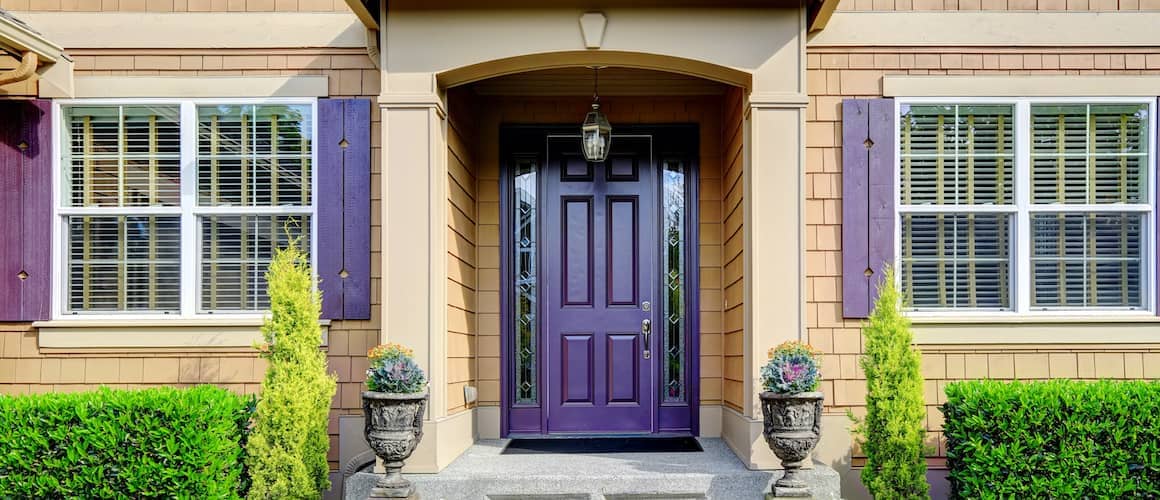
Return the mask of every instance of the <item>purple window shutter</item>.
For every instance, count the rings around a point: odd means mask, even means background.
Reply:
[[[52,162],[51,131],[51,101],[46,100],[0,102],[0,225],[14,231],[0,240],[0,298],[0,321],[32,321],[49,319],[51,298],[51,231],[45,230],[51,226],[51,174]]]
[[[843,317],[864,318],[868,316],[876,296],[876,286],[885,266],[893,261],[893,247],[895,219],[893,197],[895,141],[894,136],[894,104],[892,99],[846,99],[842,105],[843,145],[843,216],[842,235]]]
[[[370,170],[371,166],[370,101],[366,99],[319,99],[318,104],[318,235],[318,273],[323,296],[322,317],[326,319],[370,319]]]

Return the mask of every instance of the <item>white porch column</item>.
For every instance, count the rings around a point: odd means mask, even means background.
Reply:
[[[428,375],[430,396],[425,437],[406,466],[410,472],[436,472],[447,458],[440,459],[438,424],[446,414],[446,214],[446,115],[442,98],[435,91],[434,74],[384,74],[384,93],[379,96],[382,118],[383,147],[382,190],[382,288],[383,320],[382,341],[400,343],[414,349],[416,360]]]
[[[780,465],[762,438],[761,386],[760,371],[767,359],[768,350],[787,340],[805,340],[806,332],[805,229],[805,110],[809,100],[805,92],[805,22],[803,9],[797,37],[779,48],[753,73],[753,86],[746,105],[743,186],[744,283],[745,334],[744,338],[745,400],[740,413],[729,409],[723,417],[723,434],[736,453],[751,468],[774,469]]]

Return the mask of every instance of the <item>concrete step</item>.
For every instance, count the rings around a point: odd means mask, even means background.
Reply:
[[[480,441],[439,474],[413,474],[406,476],[415,484],[418,497],[424,500],[513,500],[517,499],[578,500],[731,499],[763,499],[772,481],[781,475],[781,471],[753,471],[746,469],[721,439],[700,439],[704,452],[678,453],[540,454],[504,455],[500,453],[507,441]],[[814,499],[840,499],[839,475],[830,468],[820,465],[806,473],[814,487]],[[361,500],[366,498],[378,476],[367,473],[359,473],[348,478],[345,486],[346,498]]]

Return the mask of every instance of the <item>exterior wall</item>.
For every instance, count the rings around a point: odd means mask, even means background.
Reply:
[[[988,10],[992,11],[1117,11],[1160,10],[1160,3],[1155,0],[841,0],[836,10],[841,11],[951,11],[959,10],[968,11]]]
[[[722,100],[719,96],[661,97],[606,97],[600,99],[614,129],[618,124],[697,123],[700,127],[700,207],[701,239],[700,244],[701,308],[701,405],[706,407],[722,403],[722,267],[721,178],[722,138],[721,118]],[[478,167],[479,260],[478,279],[479,297],[478,332],[479,399],[481,406],[496,407],[500,406],[500,315],[499,192],[499,128],[501,124],[546,124],[579,123],[591,101],[586,97],[476,97],[479,112],[477,144],[480,152]],[[454,108],[449,113],[454,117],[460,108]]]
[[[731,89],[726,97],[724,108],[723,145],[722,209],[723,219],[722,232],[723,244],[722,248],[723,326],[723,350],[725,361],[723,384],[723,398],[726,406],[738,411],[744,411],[747,367],[745,352],[745,331],[744,228],[744,147],[745,97],[742,89]]]
[[[122,388],[132,388],[159,385],[185,386],[210,382],[244,394],[258,393],[267,363],[258,357],[252,348],[50,349],[39,347],[38,330],[29,324],[0,323],[0,393],[13,394],[91,390],[101,385]],[[75,61],[76,76],[169,76],[210,77],[214,76],[319,75],[328,77],[330,97],[358,97],[378,99],[380,77],[364,49],[329,47],[228,50],[208,48],[170,49],[102,49],[65,47]],[[336,321],[329,325],[327,350],[329,369],[338,377],[338,388],[333,402],[329,430],[331,437],[330,457],[332,468],[339,466],[338,416],[349,414],[361,415],[361,388],[367,366],[366,350],[380,342],[381,232],[381,130],[378,106],[372,106],[372,319],[368,321]],[[86,2],[32,5],[39,10],[83,9]],[[3,0],[2,9],[30,8],[21,4]],[[116,0],[104,3],[106,10],[117,10]],[[215,10],[226,11],[229,7],[215,3]],[[39,23],[52,19],[38,16]]]
[[[0,9],[12,11],[81,12],[212,12],[217,12],[328,11],[350,12],[344,0],[0,0]]]
[[[471,138],[475,138],[473,112],[465,94],[454,92],[449,97],[448,107],[455,111],[448,116],[447,136],[448,156],[447,196],[448,200],[447,215],[448,262],[447,291],[447,414],[460,413],[468,408],[464,393],[464,387],[477,385],[477,352],[476,348],[478,289],[476,244],[479,240],[477,221],[477,185]]]
[[[858,363],[862,349],[858,320],[842,319],[841,287],[841,99],[882,96],[881,79],[885,75],[1160,75],[1160,61],[1150,66],[1142,49],[1122,48],[966,48],[962,47],[872,48],[810,47],[807,59],[809,98],[807,121],[806,277],[809,342],[826,353],[821,390],[827,394],[826,409],[829,421],[840,427],[847,409],[860,416],[865,414],[865,381]],[[922,344],[929,443],[935,451],[929,457],[933,469],[943,467],[945,447],[942,435],[942,416],[937,406],[945,401],[943,390],[949,381],[986,378],[1006,380],[1160,378],[1160,345],[1149,343],[1053,343],[1038,335],[1038,343],[971,343],[965,336],[985,334],[990,338],[1018,339],[1027,328],[1014,324],[938,325],[919,323],[914,326],[920,340],[926,332],[945,329],[960,334],[955,345]],[[1113,325],[1087,321],[1072,322],[1066,328],[1090,339],[1100,339]],[[833,456],[837,460],[851,460],[848,440]],[[861,464],[858,450],[853,450],[852,462],[855,467]],[[1150,325],[1140,324],[1134,332],[1142,332]],[[1038,327],[1053,327],[1032,322]]]

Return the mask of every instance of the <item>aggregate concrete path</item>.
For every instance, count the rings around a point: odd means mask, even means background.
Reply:
[[[501,455],[507,440],[486,440],[478,442],[439,474],[408,474],[415,485],[419,498],[426,500],[503,500],[526,499],[579,500],[727,499],[732,500],[763,499],[772,481],[781,475],[781,471],[753,471],[746,468],[721,439],[699,438],[705,452],[673,453],[540,454]],[[814,488],[814,499],[839,499],[839,474],[819,463],[814,470],[806,471]],[[365,500],[376,478],[373,474],[360,473],[346,479],[346,499]]]

